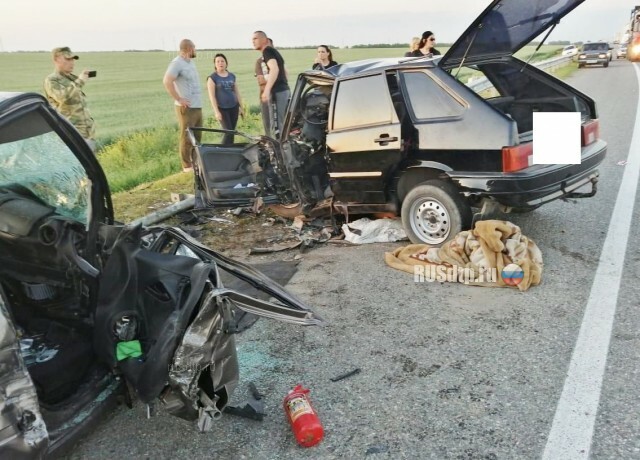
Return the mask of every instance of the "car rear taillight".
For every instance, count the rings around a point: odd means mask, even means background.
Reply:
[[[581,145],[584,146],[588,145],[596,141],[599,137],[599,120],[592,120],[585,123],[581,127]]]
[[[529,167],[532,163],[533,143],[529,142],[515,146],[503,147],[502,152],[502,158],[503,172],[508,172],[517,171]]]

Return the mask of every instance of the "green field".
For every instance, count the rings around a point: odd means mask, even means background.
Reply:
[[[162,86],[162,78],[169,62],[176,54],[176,52],[99,52],[79,53],[80,59],[76,64],[77,73],[84,68],[98,70],[97,78],[90,80],[85,87],[90,109],[96,121],[98,141],[102,144],[109,143],[123,135],[142,130],[175,125],[172,102]],[[29,91],[42,92],[42,81],[53,69],[50,52],[30,53],[0,53],[0,91]],[[257,86],[254,76],[254,65],[259,53],[254,50],[223,50],[229,61],[229,70],[236,74],[240,91],[247,106],[258,106]],[[396,48],[350,48],[333,50],[335,60],[341,63],[363,59],[402,56],[406,49]],[[310,68],[315,56],[315,49],[282,49],[292,88],[298,73]],[[217,51],[198,51],[196,63],[202,79],[204,93],[206,77],[213,71],[213,57]],[[544,46],[538,54],[537,59],[548,57],[561,48],[557,46]],[[205,95],[204,117],[211,124],[213,112]],[[534,48],[528,47],[517,54],[524,56],[529,55]],[[444,54],[447,48],[440,48]]]

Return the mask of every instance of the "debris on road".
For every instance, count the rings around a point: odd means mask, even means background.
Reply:
[[[303,227],[305,223],[305,219],[304,216],[296,216],[293,221],[291,227],[297,231],[299,233],[301,232]]]
[[[389,448],[387,446],[383,445],[375,445],[377,446],[372,446],[367,449],[365,453],[365,457],[366,456],[382,453],[387,453],[389,452]]]
[[[228,219],[217,217],[208,217],[207,220],[214,222],[223,223],[234,224],[234,222]]]
[[[408,239],[401,221],[397,219],[388,219],[388,218],[372,220],[367,218],[362,218],[350,223],[342,225],[342,230],[345,235],[345,240],[356,244],[360,244],[384,242],[393,242]]]
[[[272,246],[267,248],[263,247],[259,247],[251,248],[249,254],[253,255],[254,254],[261,254],[277,252],[284,251],[289,249],[293,249],[299,247],[303,244],[302,240],[287,244],[276,244]]]
[[[226,413],[258,421],[262,421],[265,415],[265,407],[262,395],[251,381],[248,386],[251,397],[243,407],[235,406],[231,406],[227,405],[224,409],[224,413]]]
[[[355,368],[353,370],[335,377],[329,379],[333,382],[337,382],[345,379],[358,374],[361,372],[361,368]]]
[[[178,202],[130,222],[129,225],[134,226],[138,225],[149,226],[162,221],[176,214],[193,208],[195,204],[195,197],[191,195],[184,200]]]

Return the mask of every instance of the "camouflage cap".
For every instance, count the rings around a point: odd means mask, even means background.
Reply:
[[[76,60],[80,58],[72,52],[69,47],[57,47],[52,50],[54,60],[57,56],[61,55],[68,59],[74,59]]]

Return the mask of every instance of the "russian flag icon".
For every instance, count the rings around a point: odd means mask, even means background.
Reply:
[[[519,265],[511,263],[504,267],[501,273],[501,277],[506,284],[510,286],[517,286],[523,280],[524,274],[522,269]]]

